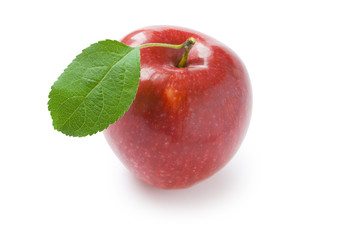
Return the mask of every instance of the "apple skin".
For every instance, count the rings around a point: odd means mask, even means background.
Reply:
[[[192,30],[170,26],[153,26],[138,30],[126,36],[120,41],[130,46],[137,46],[147,43],[158,43],[181,44],[191,37],[196,38],[196,43],[190,51],[186,66],[182,68],[175,67],[183,55],[184,49],[175,49],[160,47],[141,48],[141,74],[138,92],[134,101],[125,115],[103,132],[112,149],[128,169],[134,173],[136,177],[153,186],[165,189],[172,189],[185,188],[209,177],[218,171],[234,156],[245,136],[250,121],[252,102],[251,86],[245,66],[233,51],[211,37]]]

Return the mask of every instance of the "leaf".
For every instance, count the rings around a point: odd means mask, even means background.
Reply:
[[[53,120],[53,125],[55,129],[67,135],[80,137],[94,134],[105,129],[111,124],[117,121],[129,108],[135,97],[138,88],[140,73],[140,52],[139,48],[134,48],[113,40],[105,40],[94,44],[82,51],[65,70],[51,88],[49,96],[48,108]]]

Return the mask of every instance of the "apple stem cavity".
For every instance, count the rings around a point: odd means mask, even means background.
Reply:
[[[177,45],[162,43],[149,43],[139,46],[140,50],[141,48],[152,47],[165,47],[177,49],[181,49],[184,48],[185,50],[183,57],[177,65],[178,68],[182,68],[185,67],[186,63],[189,53],[190,50],[196,42],[195,38],[191,37],[190,36],[184,43]]]

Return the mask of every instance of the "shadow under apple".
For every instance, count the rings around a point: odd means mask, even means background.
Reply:
[[[202,207],[222,202],[235,194],[236,195],[241,194],[244,178],[242,164],[243,157],[239,157],[240,153],[238,153],[231,162],[227,164],[224,168],[210,178],[188,188],[183,189],[167,190],[156,188],[145,183],[133,176],[133,186],[131,186],[135,193],[146,199],[146,201],[150,201],[154,204],[159,205],[161,208],[166,207],[172,208],[174,207],[178,208],[187,207]]]

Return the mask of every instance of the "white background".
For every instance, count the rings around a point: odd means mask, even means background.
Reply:
[[[360,239],[360,25],[360,12],[359,1],[342,0],[264,1],[156,1],[35,1],[1,1],[0,6],[0,70],[1,137],[0,154],[0,239],[172,239]],[[47,96],[52,84],[75,56],[92,43],[105,39],[118,39],[139,28],[157,24],[182,26],[203,32],[221,41],[237,52],[247,66],[252,82],[254,98],[253,115],[247,137],[234,159],[215,176],[189,189],[169,191],[149,187],[135,179],[113,154],[102,134],[84,138],[69,138],[53,130],[47,107]]]

